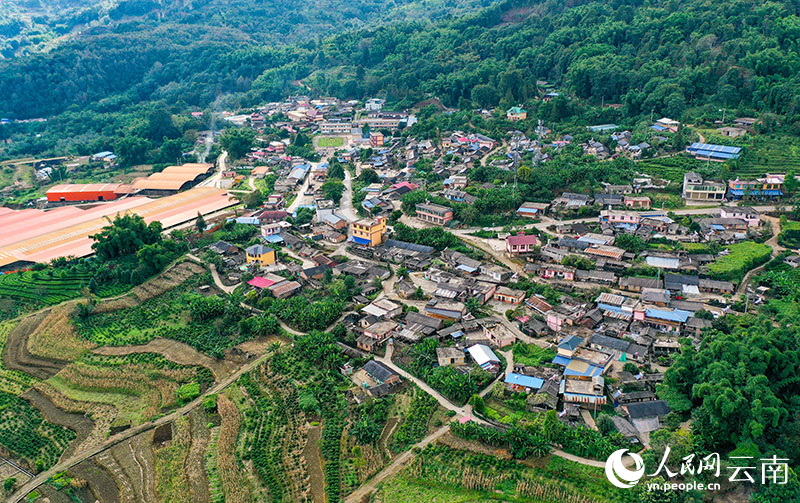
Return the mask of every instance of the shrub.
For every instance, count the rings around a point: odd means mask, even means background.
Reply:
[[[184,384],[177,390],[177,394],[179,402],[183,404],[192,401],[200,395],[200,384],[196,383],[188,383]]]

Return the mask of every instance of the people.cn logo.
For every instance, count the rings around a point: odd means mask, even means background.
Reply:
[[[615,486],[619,488],[631,488],[636,485],[643,476],[645,471],[643,460],[639,455],[628,451],[628,449],[621,449],[612,453],[607,460],[605,466],[605,474],[609,481]],[[635,466],[634,470],[628,469],[624,464],[622,458],[627,453],[634,460]]]

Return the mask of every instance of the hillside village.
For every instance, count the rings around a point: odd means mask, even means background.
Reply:
[[[780,208],[799,184],[795,174],[766,173],[754,178],[715,179],[687,170],[679,184],[636,169],[642,159],[690,159],[705,174],[712,163],[726,163],[741,155],[741,148],[692,141],[677,149],[673,138],[684,126],[666,117],[652,123],[650,141],[634,143],[632,133],[611,123],[585,128],[590,138],[575,151],[600,163],[632,162],[627,179],[613,175],[592,192],[564,190],[549,198],[522,199],[517,183],[535,184],[536,169],[558,161],[577,140],[570,134],[555,135],[539,121],[532,138],[514,127],[527,117],[521,106],[507,110],[508,134],[493,138],[478,132],[438,131],[435,137],[407,134],[419,120],[412,111],[387,111],[384,100],[348,101],[293,96],[285,101],[221,117],[238,131],[252,131],[252,140],[237,158],[226,151],[212,163],[183,163],[122,183],[55,183],[28,213],[42,222],[37,229],[3,240],[2,268],[9,274],[64,255],[90,256],[90,231],[68,232],[91,221],[97,230],[122,208],[162,222],[175,239],[188,239],[189,258],[210,268],[213,284],[201,287],[240,297],[242,306],[257,316],[275,316],[285,334],[298,336],[312,330],[333,330],[345,361],[337,370],[352,383],[346,398],[354,408],[418,386],[460,419],[504,431],[550,411],[569,427],[616,432],[636,449],[649,447],[652,435],[678,418],[661,392],[665,374],[686,345],[700,347],[704,332],[727,316],[755,309],[771,297],[770,287],[754,282],[755,273],[773,259],[797,268],[799,256],[780,243]],[[719,130],[724,135],[755,134],[752,120],[738,119]],[[222,139],[210,131],[198,138],[198,149]],[[0,212],[0,225],[13,224],[19,211]],[[115,165],[114,153],[102,151],[94,160]],[[56,215],[64,215],[66,230],[48,226]],[[52,176],[54,165],[36,171],[42,179]],[[333,287],[346,289],[346,297],[331,299]],[[60,245],[33,252],[43,240]]]

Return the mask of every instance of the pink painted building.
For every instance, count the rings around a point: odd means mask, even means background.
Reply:
[[[520,234],[520,235],[509,236],[506,240],[506,253],[510,255],[516,255],[525,254],[533,252],[540,243],[539,239],[536,236]]]
[[[540,269],[540,276],[546,279],[557,279],[569,281],[574,281],[575,272],[574,268],[565,266],[558,264],[549,264],[545,265],[542,265]]]

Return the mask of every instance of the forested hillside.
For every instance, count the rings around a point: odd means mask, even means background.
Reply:
[[[534,93],[536,79],[550,81],[576,97],[590,100],[623,103],[627,117],[655,113],[680,118],[690,107],[735,107],[746,113],[776,112],[788,125],[798,121],[800,19],[797,2],[715,1],[588,1],[578,2],[507,0],[476,13],[437,23],[405,22],[282,46],[254,42],[245,30],[223,29],[211,22],[201,25],[160,22],[141,30],[137,24],[63,44],[52,52],[0,62],[0,115],[14,118],[51,117],[69,109],[72,124],[80,116],[81,125],[70,126],[84,131],[102,113],[103,127],[143,103],[161,100],[172,104],[205,107],[224,96],[224,106],[250,105],[300,91],[349,98],[379,94],[408,104],[433,93],[450,106],[487,106],[521,101]],[[267,21],[255,16],[237,24],[279,33],[288,20],[276,15]],[[301,0],[283,7],[302,14],[313,4],[318,15],[348,12]],[[232,9],[240,20],[247,18],[234,2]],[[427,5],[411,2],[407,7]]]
[[[419,19],[434,21],[448,15],[454,15],[491,4],[495,0],[460,0],[449,2],[438,0],[362,0],[345,2],[340,0],[299,1],[283,0],[69,0],[6,0],[0,10],[0,59],[7,58],[49,50],[69,40],[80,39],[83,45],[92,45],[94,35],[138,32],[140,36],[157,27],[183,25],[207,29],[212,28],[234,34],[236,38],[253,43],[291,43],[336,32],[372,26],[385,22]]]

